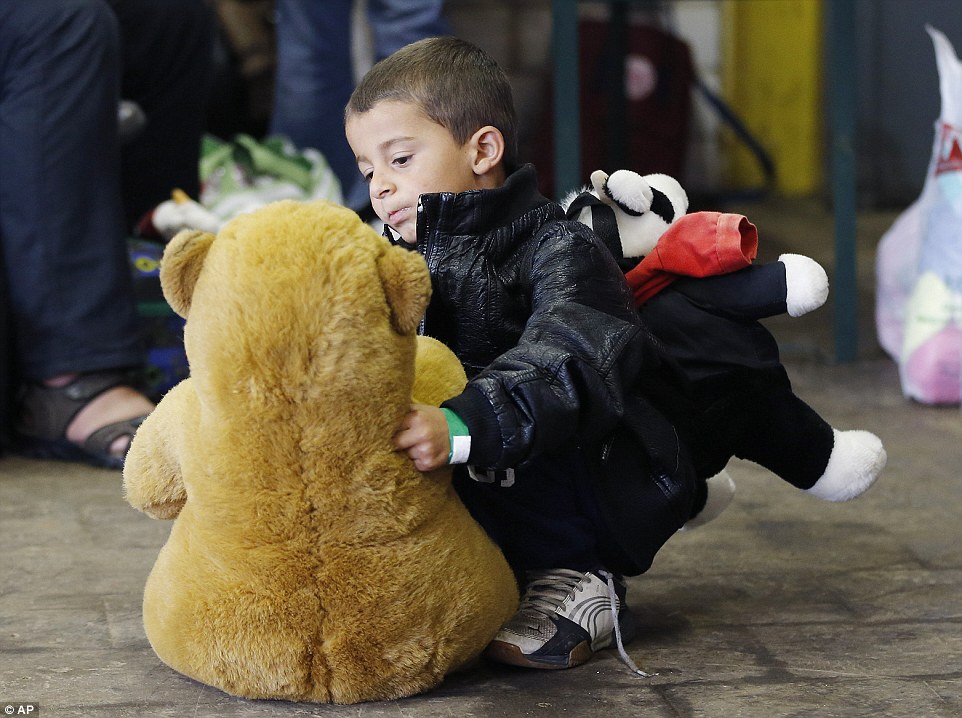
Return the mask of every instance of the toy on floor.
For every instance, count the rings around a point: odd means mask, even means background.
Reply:
[[[195,229],[178,234],[166,248],[160,272],[164,293],[173,308],[186,319],[185,342],[191,375],[166,394],[135,436],[123,470],[127,501],[152,517],[175,520],[146,584],[143,606],[146,634],[159,659],[187,676],[241,697],[341,703],[398,698],[431,689],[448,673],[473,660],[516,609],[518,596],[514,577],[503,557],[454,494],[448,468],[424,475],[393,444],[393,434],[412,401],[437,404],[462,389],[466,379],[458,360],[444,345],[414,334],[430,295],[430,276],[420,255],[392,246],[348,209],[331,204],[284,201],[236,217],[215,236]]]
[[[150,237],[155,236],[164,241],[169,241],[179,232],[186,229],[195,229],[213,233],[218,232],[224,221],[180,189],[174,189],[171,194],[171,198],[162,202],[143,218],[138,229],[141,234]]]
[[[203,139],[199,164],[201,184],[200,196],[194,200],[179,189],[173,189],[171,198],[162,202],[141,218],[137,228],[138,234],[143,237],[168,241],[181,229],[198,229],[215,233],[230,219],[275,201],[286,199],[301,201],[327,200],[343,205],[340,184],[324,156],[313,148],[296,148],[287,138],[277,135],[258,140],[242,132],[228,141],[206,134]]]
[[[599,170],[591,175],[591,187],[565,201],[569,217],[589,224],[614,254],[625,273],[641,315],[655,337],[661,340],[690,382],[690,396],[654,398],[661,409],[684,435],[700,477],[713,477],[734,457],[755,461],[799,489],[831,502],[856,498],[874,482],[887,461],[880,439],[866,430],[837,431],[793,392],[773,335],[757,320],[785,312],[796,317],[822,306],[829,294],[826,273],[809,257],[785,253],[772,263],[753,263],[757,249],[757,229],[741,215],[706,212],[687,214],[688,197],[676,179],[658,174],[643,176],[622,169],[609,176]],[[724,480],[717,487],[727,490]]]

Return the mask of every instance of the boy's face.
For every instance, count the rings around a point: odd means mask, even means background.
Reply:
[[[364,113],[350,115],[346,123],[346,136],[357,158],[359,169],[369,184],[369,192],[373,208],[380,219],[398,233],[404,242],[411,245],[416,244],[417,209],[419,196],[426,193],[449,192],[455,193],[492,187],[492,177],[477,164],[478,149],[473,139],[459,146],[450,131],[429,118],[413,103],[398,101],[382,101]]]

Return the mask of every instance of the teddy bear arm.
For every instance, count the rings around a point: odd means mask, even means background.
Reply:
[[[139,428],[132,442],[126,458],[123,473],[125,498],[131,506],[156,519],[175,519],[186,502],[187,495],[174,444],[185,414],[183,410],[187,392],[186,381],[167,394]]]
[[[461,363],[449,348],[437,340],[427,336],[419,335],[417,341],[414,384],[412,390],[412,402],[436,406],[458,394],[463,390],[467,380]]]

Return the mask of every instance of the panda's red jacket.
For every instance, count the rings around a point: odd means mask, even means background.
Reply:
[[[625,275],[633,294],[635,303],[639,306],[681,276],[704,277],[728,273],[750,266],[757,254],[758,236],[756,227],[743,215],[717,212],[695,212],[681,217],[671,224],[659,239],[654,249],[634,268]]]

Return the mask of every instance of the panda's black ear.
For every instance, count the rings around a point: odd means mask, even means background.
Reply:
[[[656,214],[664,220],[666,224],[671,224],[675,217],[675,209],[667,195],[654,187],[651,188],[653,196],[650,210]]]

